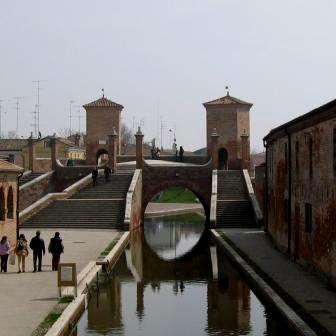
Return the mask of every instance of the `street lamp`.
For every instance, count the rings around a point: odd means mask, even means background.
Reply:
[[[177,145],[176,146],[176,141],[175,130],[169,129],[170,134],[173,134],[173,142],[172,147],[173,151],[176,151]],[[171,138],[170,141],[171,143]]]

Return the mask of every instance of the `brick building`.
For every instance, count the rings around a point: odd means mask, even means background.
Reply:
[[[309,264],[327,277],[331,284],[336,285],[336,99],[272,130],[263,140],[266,147],[266,156],[265,211],[266,229],[279,247],[284,250],[302,264]]]
[[[4,160],[0,160],[0,237],[6,235],[12,247],[16,242],[17,232],[16,209],[17,203],[17,195],[18,187],[17,189],[18,175],[23,172],[23,168],[17,166]]]
[[[111,150],[109,145],[109,135],[112,133],[113,129],[116,131],[118,139],[117,140],[117,155],[120,155],[121,143],[120,139],[121,121],[121,113],[123,106],[110,100],[105,98],[103,94],[103,97],[97,100],[82,106],[86,111],[86,123],[87,127],[86,134],[86,156],[87,164],[96,165],[100,156],[108,154]]]
[[[219,136],[218,141],[217,153],[218,159],[218,169],[233,169],[250,168],[250,146],[249,142],[250,128],[250,123],[249,112],[253,104],[244,101],[229,95],[228,92],[226,96],[210,101],[203,104],[206,110],[207,132],[207,147],[208,155],[211,155],[212,149],[211,135],[215,128]]]

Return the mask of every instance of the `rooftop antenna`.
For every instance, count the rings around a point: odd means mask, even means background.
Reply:
[[[104,88],[101,89],[102,93],[102,98],[104,98]]]
[[[80,109],[82,107],[79,105],[75,105],[77,106],[73,106],[77,108],[77,112],[78,124],[78,134],[80,134],[81,126],[81,119],[82,117],[80,113],[81,113]]]
[[[32,82],[37,84],[37,104],[35,105],[37,114],[37,128],[38,134],[40,131],[40,91],[41,89],[40,84],[41,80],[35,80]]]
[[[19,114],[20,106],[19,108],[20,102],[20,100],[25,97],[14,97],[14,98],[16,101],[16,138],[20,137],[19,136]]]
[[[227,90],[227,96],[229,96],[229,86],[225,86],[225,90]]]
[[[33,118],[33,123],[30,125],[34,127],[34,134],[36,139],[38,135],[37,128],[37,105],[35,105],[35,108],[33,112],[32,110]]]
[[[2,103],[7,100],[3,99],[0,99],[0,138],[2,138],[2,115],[4,115],[7,113],[3,111],[2,107]]]
[[[72,107],[74,102],[75,102],[74,100],[70,100],[69,109],[69,133],[70,137],[72,133]]]

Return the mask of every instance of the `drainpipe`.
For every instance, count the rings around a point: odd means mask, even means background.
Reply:
[[[288,163],[287,167],[288,171],[288,207],[287,211],[288,211],[287,215],[288,221],[288,248],[287,252],[290,257],[291,254],[291,248],[292,228],[292,218],[291,214],[292,198],[292,192],[291,194],[292,188],[292,163],[291,156],[292,158],[291,141],[291,134],[289,133],[287,128],[285,128],[285,133],[287,134],[288,138]]]
[[[268,187],[268,145],[266,140],[265,139],[263,144],[266,151],[266,155],[265,162],[266,160],[265,169],[265,199],[264,210],[265,208],[264,221],[265,225],[264,226],[264,231],[267,232],[268,230],[268,206],[269,202]]]
[[[20,179],[23,175],[23,172],[21,172],[17,177],[17,197],[16,204],[16,231],[17,241],[19,238],[19,183]]]

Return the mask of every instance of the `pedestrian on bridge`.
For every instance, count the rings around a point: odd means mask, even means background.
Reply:
[[[57,271],[58,270],[58,266],[60,261],[60,257],[63,252],[64,254],[64,247],[62,241],[61,237],[60,239],[60,233],[56,231],[54,237],[50,239],[50,242],[48,248],[49,253],[53,254],[52,255],[52,269],[53,271]]]
[[[36,231],[36,236],[31,239],[29,247],[33,250],[33,264],[34,268],[33,272],[36,272],[36,268],[38,272],[42,272],[42,252],[44,256],[45,254],[45,246],[44,241],[40,236],[40,231]],[[38,267],[36,267],[37,265],[37,260],[38,262]]]
[[[181,163],[183,160],[183,158],[184,150],[182,146],[180,146],[179,151],[179,156]]]
[[[98,184],[97,177],[98,179],[98,167],[95,167],[92,171],[91,176],[92,174],[92,178],[93,184],[94,186]]]
[[[18,273],[25,272],[25,259],[28,255],[29,253],[28,248],[28,244],[24,234],[20,234],[19,239],[17,242],[15,250],[15,254],[17,255],[18,259]]]
[[[9,240],[8,242],[7,236],[3,236],[0,243],[0,248],[1,266],[1,272],[7,272],[7,264],[9,255],[10,247]]]
[[[111,170],[109,166],[107,164],[104,169],[105,182],[107,183],[109,181],[109,177],[111,173]]]

